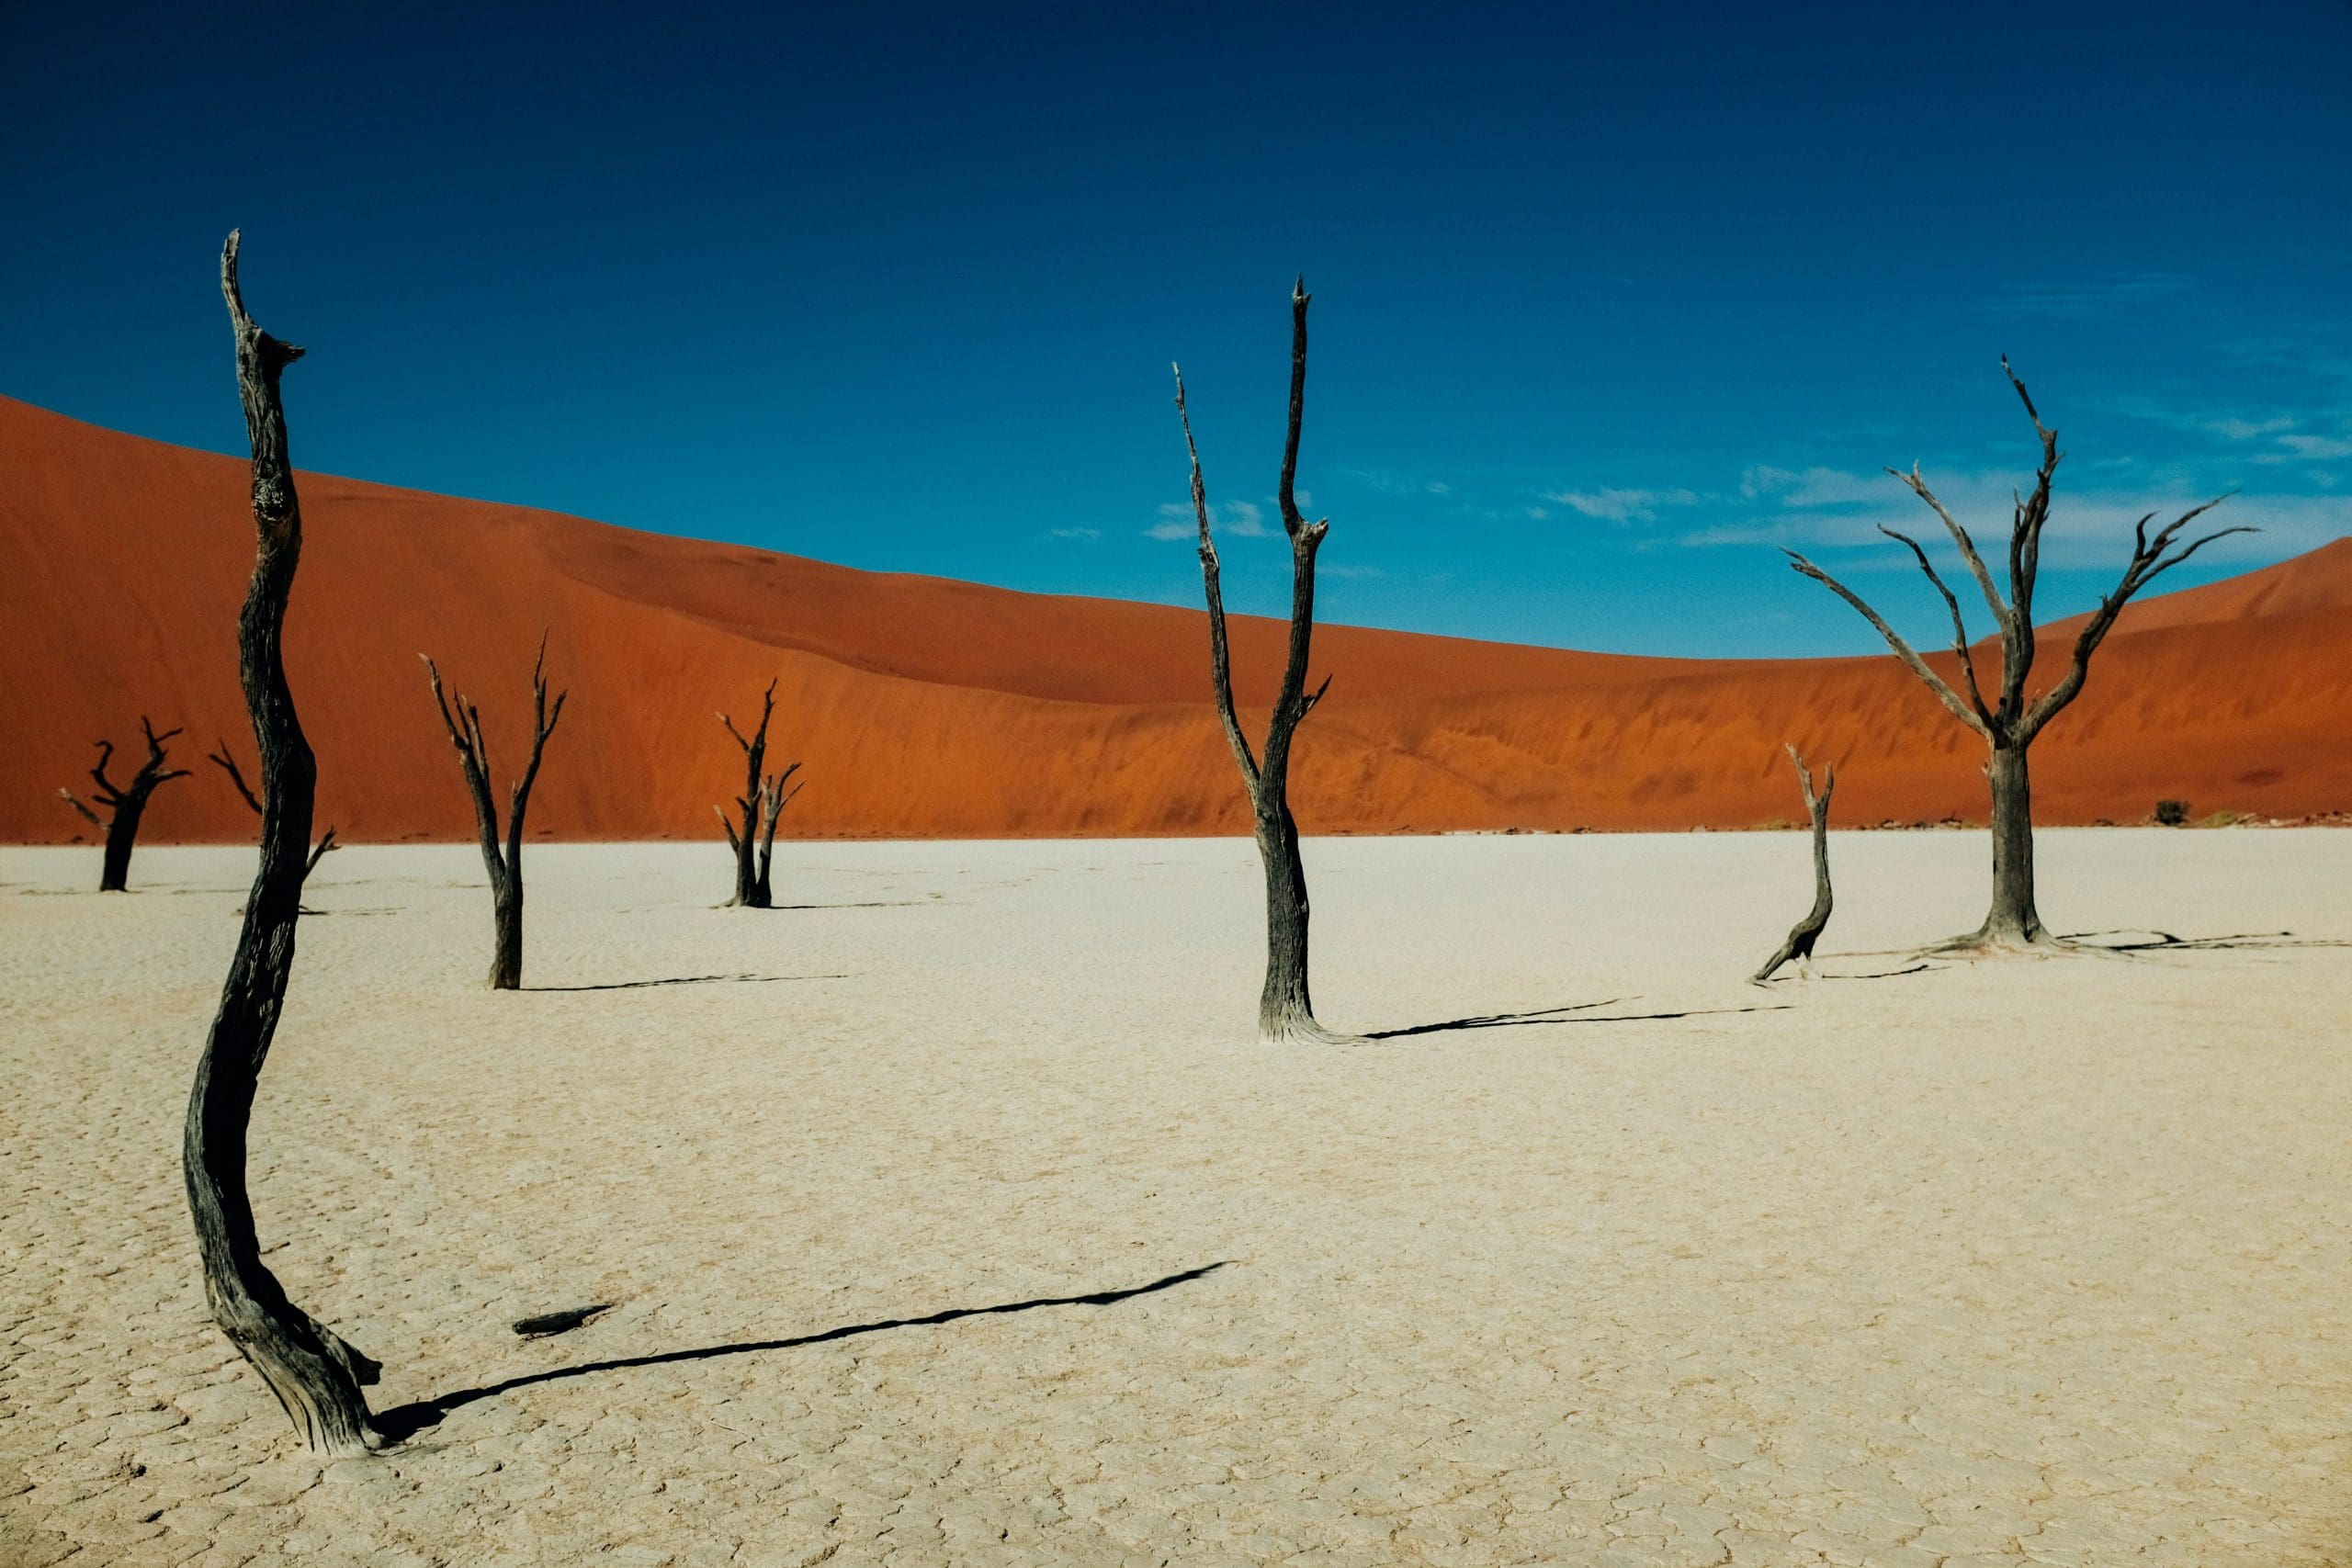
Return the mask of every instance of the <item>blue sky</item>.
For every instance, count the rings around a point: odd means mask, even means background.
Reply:
[[[2066,446],[2041,605],[2078,609],[2112,579],[2131,515],[2234,487],[2229,519],[2266,529],[2200,557],[2197,581],[2302,551],[2352,526],[2352,4],[2210,6],[781,6],[655,23],[643,7],[495,14],[421,6],[0,6],[2,392],[102,423],[220,451],[243,440],[213,261],[228,227],[245,229],[247,297],[264,324],[311,349],[288,387],[302,466],[838,560],[1050,591],[1197,604],[1197,566],[1178,525],[1187,479],[1167,366],[1183,360],[1237,608],[1278,610],[1287,569],[1273,519],[1291,275],[1303,268],[1317,299],[1302,484],[1328,515],[1326,618],[1612,650],[1724,655],[1870,651],[1874,635],[1775,552],[1798,544],[1932,639],[1939,606],[1873,522],[1933,523],[1878,467],[1918,461],[1963,516],[1996,533],[2035,451],[1997,363],[2011,355]]]

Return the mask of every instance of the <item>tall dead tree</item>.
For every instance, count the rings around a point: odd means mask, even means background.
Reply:
[[[762,718],[748,739],[723,711],[717,716],[746,756],[745,793],[735,798],[741,825],[721,807],[714,805],[736,859],[736,886],[728,907],[771,908],[773,840],[782,808],[802,787],[796,784],[787,794],[784,787],[801,768],[796,761],[775,775],[763,773],[768,732],[773,713],[775,682],[772,680],[763,694]]]
[[[1309,990],[1309,901],[1296,825],[1286,796],[1294,738],[1300,723],[1324,697],[1329,678],[1310,694],[1306,688],[1313,626],[1316,558],[1329,526],[1328,518],[1306,522],[1295,502],[1295,479],[1302,424],[1307,357],[1308,295],[1300,277],[1294,288],[1292,364],[1287,427],[1277,500],[1291,547],[1293,587],[1285,667],[1260,757],[1254,754],[1239,726],[1232,687],[1227,623],[1201,462],[1189,422],[1181,367],[1176,368],[1176,402],[1191,463],[1191,485],[1209,623],[1213,692],[1225,734],[1242,776],[1266,880],[1268,958],[1260,1011],[1260,1033],[1267,1042],[1353,1043],[1315,1021]]]
[[[219,742],[217,750],[207,754],[207,758],[223,770],[240,795],[257,818],[265,816],[263,803],[249,785],[227,741],[223,739]],[[331,826],[311,850],[304,865],[305,880],[325,853],[341,847],[336,841],[336,830]]]
[[[1948,607],[1953,629],[1952,649],[1963,690],[1929,666],[1867,603],[1804,556],[1789,550],[1793,570],[1826,585],[1866,618],[1900,659],[1956,718],[1987,743],[1994,888],[1989,913],[1979,930],[1945,944],[1951,950],[2059,946],[2041,922],[2036,904],[2028,754],[2032,741],[2081,692],[2090,662],[2125,605],[2154,580],[2218,538],[2255,529],[2228,527],[2179,543],[2181,530],[2224,498],[2191,508],[2150,534],[2154,511],[2138,520],[2132,554],[2116,588],[2104,597],[2077,636],[2067,670],[2040,697],[2028,700],[2028,682],[2037,652],[2033,606],[2041,533],[2049,513],[2052,478],[2061,457],[2055,432],[2043,423],[2024,384],[2003,358],[2002,367],[2034,427],[2042,453],[2031,493],[2014,501],[2007,564],[2008,595],[2005,600],[1971,536],[1924,482],[1917,465],[1908,474],[1888,469],[1928,505],[1945,526],[1988,605],[2002,638],[1997,703],[1986,703],[1959,604],[1916,538],[1882,525],[1880,531],[1906,547]]]
[[[190,775],[187,769],[167,769],[165,742],[183,732],[176,728],[158,735],[143,715],[141,721],[148,755],[125,786],[115,785],[108,772],[115,750],[111,740],[98,740],[99,758],[90,773],[96,785],[91,798],[109,812],[103,821],[91,806],[62,787],[59,795],[105,837],[100,891],[127,891],[127,875],[138,830],[151,795],[164,783]]]
[[[546,640],[544,634],[533,674],[534,710],[533,737],[526,767],[511,789],[503,850],[490,781],[490,759],[477,708],[458,692],[453,701],[445,698],[439,673],[432,659],[424,655],[432,692],[458,759],[477,818],[479,839],[493,897],[494,949],[487,983],[493,990],[521,988],[524,890],[522,854],[527,802],[541,763],[545,745],[558,722],[569,692],[558,694],[550,708],[544,669]]]
[[[1762,985],[1781,966],[1794,959],[1803,967],[1809,965],[1815,945],[1832,913],[1833,900],[1827,850],[1827,814],[1837,778],[1834,764],[1825,770],[1822,785],[1817,795],[1811,773],[1792,744],[1786,747],[1796,771],[1810,820],[1816,897],[1810,911],[1792,928],[1784,942],[1751,978],[1753,984]]]
[[[222,253],[221,285],[234,329],[237,369],[252,450],[252,505],[257,537],[256,563],[239,623],[239,671],[260,754],[262,827],[259,863],[216,1015],[198,1066],[184,1129],[184,1173],[209,1306],[222,1331],[265,1379],[313,1451],[354,1455],[382,1445],[361,1388],[378,1381],[379,1365],[293,1303],[262,1258],[245,1182],[247,1130],[258,1081],[280,1015],[291,971],[312,815],[316,769],[286,679],[280,637],[301,547],[301,523],[279,393],[279,374],[303,352],[264,333],[245,313],[237,281],[238,235],[232,231]]]

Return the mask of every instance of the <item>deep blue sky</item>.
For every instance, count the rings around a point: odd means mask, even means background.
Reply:
[[[2352,527],[2352,5],[1891,6],[775,7],[685,23],[641,6],[571,6],[560,21],[421,6],[42,6],[0,0],[1,391],[109,426],[223,451],[243,441],[213,261],[227,228],[245,229],[247,298],[264,324],[312,351],[288,380],[297,460],[306,467],[844,561],[1044,590],[1197,603],[1196,563],[1162,518],[1186,489],[1167,364],[1184,361],[1213,496],[1228,504],[1227,593],[1238,608],[1276,609],[1286,588],[1278,540],[1247,538],[1252,505],[1272,524],[1293,272],[1317,296],[1303,483],[1329,515],[1327,618],[1593,648],[1693,654],[1867,651],[1873,635],[1770,547],[1800,542],[1931,638],[1938,607],[1871,519],[1931,520],[1877,468],[1915,460],[1993,532],[2034,450],[1996,362],[2010,354],[2067,445],[2043,607],[2080,608],[2111,576],[2127,513],[2236,486],[2235,520],[2267,527],[2201,576],[2301,552]]]

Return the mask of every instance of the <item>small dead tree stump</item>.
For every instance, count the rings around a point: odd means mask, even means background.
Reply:
[[[303,352],[267,335],[246,315],[237,283],[238,234],[231,233],[222,254],[221,284],[235,334],[237,367],[252,451],[252,506],[257,538],[256,563],[238,626],[240,672],[260,752],[262,829],[259,863],[220,1002],[196,1072],[184,1129],[184,1178],[210,1310],[231,1342],[263,1376],[311,1450],[334,1456],[365,1453],[386,1441],[374,1424],[362,1388],[378,1381],[379,1365],[294,1304],[263,1260],[246,1187],[246,1140],[251,1111],[290,978],[312,815],[316,769],[283,669],[282,628],[301,547],[301,522],[278,387],[281,371]]]
[[[1785,942],[1751,978],[1751,984],[1764,985],[1780,967],[1794,960],[1800,964],[1801,973],[1809,967],[1815,947],[1832,913],[1833,900],[1827,850],[1827,815],[1836,780],[1834,764],[1825,770],[1821,788],[1816,795],[1813,776],[1793,745],[1785,747],[1795,768],[1810,818],[1816,898],[1810,911],[1791,931]]]
[[[1286,662],[1280,689],[1271,714],[1261,756],[1254,754],[1238,724],[1231,680],[1227,622],[1201,462],[1190,423],[1181,367],[1175,368],[1176,400],[1191,465],[1191,486],[1209,622],[1212,686],[1220,720],[1249,798],[1266,881],[1268,958],[1259,1018],[1261,1037],[1266,1041],[1351,1044],[1355,1039],[1326,1030],[1314,1017],[1308,981],[1309,903],[1296,824],[1287,799],[1287,783],[1295,730],[1329,690],[1329,677],[1310,694],[1306,688],[1314,621],[1315,566],[1329,520],[1306,521],[1295,502],[1295,479],[1302,428],[1307,355],[1308,295],[1300,277],[1292,296],[1293,346],[1288,417],[1277,501],[1291,547],[1293,585]]]
[[[111,740],[98,739],[99,758],[90,773],[96,785],[91,798],[108,812],[105,819],[70,791],[61,788],[58,795],[104,836],[100,891],[124,891],[136,837],[151,795],[164,783],[190,775],[187,769],[167,769],[166,742],[183,732],[175,728],[158,735],[143,715],[140,721],[148,754],[126,785],[117,786],[107,773],[115,750]]]
[[[773,841],[782,808],[801,788],[796,784],[787,794],[784,787],[800,769],[799,761],[790,763],[778,774],[763,773],[769,727],[774,710],[774,679],[763,693],[762,717],[748,739],[723,711],[717,716],[746,756],[746,780],[743,794],[736,797],[741,825],[721,806],[713,807],[726,831],[736,863],[736,886],[728,907],[771,908],[773,904],[772,877]]]
[[[533,674],[534,712],[533,737],[526,767],[511,789],[503,849],[490,782],[490,759],[477,708],[459,693],[445,699],[441,677],[432,658],[422,655],[435,704],[458,758],[477,819],[479,840],[493,897],[494,945],[487,984],[493,989],[520,989],[522,970],[523,851],[526,813],[546,745],[559,720],[569,693],[558,693],[550,708],[544,669],[547,638],[544,632]]]

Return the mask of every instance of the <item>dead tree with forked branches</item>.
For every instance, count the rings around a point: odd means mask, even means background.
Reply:
[[[317,768],[288,688],[282,660],[282,629],[301,547],[301,522],[279,392],[280,373],[303,352],[266,333],[246,315],[237,282],[238,235],[232,232],[223,253],[220,281],[234,331],[238,376],[249,431],[256,562],[238,626],[239,671],[260,754],[262,827],[259,863],[220,1002],[195,1077],[184,1130],[184,1173],[209,1303],[218,1325],[266,1382],[312,1450],[338,1456],[364,1453],[384,1443],[361,1389],[379,1381],[379,1365],[293,1303],[263,1259],[246,1186],[246,1134],[258,1083],[288,987],[309,851]]]
[[[527,802],[540,767],[545,746],[559,720],[569,692],[558,693],[550,707],[544,669],[546,640],[544,633],[533,673],[534,711],[533,738],[526,768],[512,787],[503,851],[490,779],[490,758],[476,706],[458,693],[453,700],[445,698],[441,678],[432,658],[420,655],[427,668],[431,690],[459,761],[476,813],[480,843],[493,897],[494,949],[487,983],[493,990],[521,988],[524,888],[522,852]]]
[[[2190,508],[2151,534],[2155,511],[2138,520],[2132,556],[2116,588],[2103,598],[2076,637],[2068,668],[2044,693],[2029,701],[2028,683],[2037,652],[2033,598],[2054,472],[2062,458],[2055,432],[2043,423],[2026,388],[2004,357],[2002,367],[2034,427],[2042,453],[2031,493],[2014,501],[2007,561],[2008,595],[2005,600],[1971,536],[1925,483],[1917,466],[1908,473],[1888,470],[1923,501],[1942,523],[1980,590],[2000,633],[2001,653],[1997,702],[1986,702],[1958,602],[1916,538],[1882,525],[1880,531],[1907,547],[1949,609],[1961,689],[1931,667],[1863,599],[1802,555],[1788,550],[1794,570],[1823,583],[1868,620],[1898,657],[1957,719],[1986,741],[1992,818],[1993,886],[1990,910],[1979,930],[1944,944],[1951,951],[2063,946],[2043,926],[2036,904],[2028,753],[2030,744],[2081,692],[2090,662],[2125,605],[2154,580],[2218,538],[2256,530],[2243,526],[2220,529],[2180,544],[2181,531],[2225,497]]]
[[[1827,851],[1827,814],[1837,777],[1834,764],[1825,769],[1822,784],[1816,795],[1812,773],[1792,744],[1786,748],[1797,773],[1810,821],[1816,897],[1811,909],[1792,930],[1783,943],[1751,978],[1751,984],[1764,985],[1779,968],[1793,960],[1799,963],[1801,974],[1808,971],[1815,947],[1832,913],[1833,898]]]
[[[223,770],[242,798],[257,818],[265,817],[264,805],[250,786],[226,740],[219,741],[217,750],[207,754],[207,759]],[[325,853],[340,848],[334,828],[329,827],[311,850],[304,866],[305,881]]]
[[[167,769],[165,742],[183,732],[175,728],[158,736],[144,715],[140,721],[148,754],[126,785],[118,786],[108,776],[115,749],[111,740],[98,740],[99,758],[90,773],[96,785],[91,798],[109,813],[103,821],[91,806],[62,787],[58,793],[62,799],[104,836],[100,891],[124,891],[136,837],[150,796],[164,783],[190,775],[187,769]]]
[[[736,859],[736,886],[728,907],[771,908],[773,843],[781,810],[802,787],[795,784],[787,793],[785,786],[801,768],[798,761],[789,764],[778,774],[763,773],[768,732],[773,713],[775,682],[772,679],[763,695],[762,718],[748,739],[723,711],[717,716],[745,754],[747,770],[744,792],[735,802],[741,815],[740,824],[721,807],[714,805]]]
[[[1180,367],[1176,371],[1176,403],[1187,446],[1210,633],[1213,691],[1225,735],[1241,773],[1266,879],[1268,957],[1260,1010],[1260,1035],[1268,1042],[1354,1043],[1319,1025],[1313,1014],[1308,980],[1309,900],[1295,823],[1286,795],[1295,732],[1329,690],[1329,677],[1310,694],[1306,687],[1313,627],[1316,559],[1329,522],[1305,520],[1295,501],[1295,479],[1301,433],[1307,358],[1308,295],[1300,277],[1294,288],[1292,365],[1287,426],[1277,500],[1291,547],[1293,586],[1286,663],[1261,754],[1254,753],[1238,723],[1231,680],[1227,623],[1201,462],[1191,429]]]

